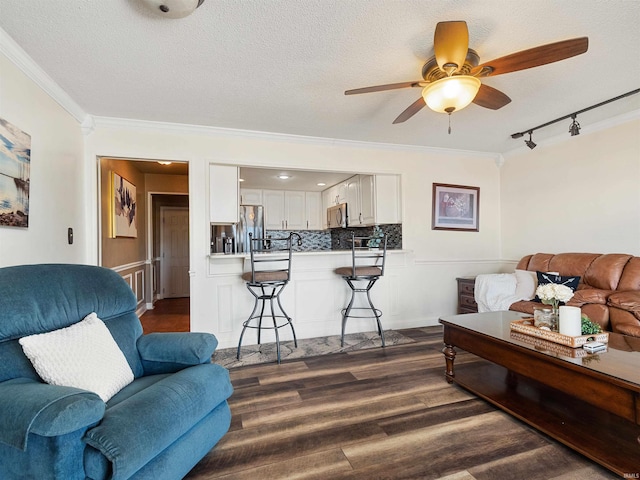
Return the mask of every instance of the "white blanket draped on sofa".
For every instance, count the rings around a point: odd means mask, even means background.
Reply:
[[[476,303],[478,304],[478,311],[482,312],[508,310],[510,305],[515,302],[525,299],[522,294],[516,293],[517,282],[515,274],[503,273],[505,274],[481,274],[476,277],[474,294]]]

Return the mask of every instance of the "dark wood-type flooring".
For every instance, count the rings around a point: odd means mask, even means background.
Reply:
[[[186,332],[190,331],[190,297],[174,298],[158,300],[154,305],[154,309],[146,311],[140,318],[143,328],[143,333],[164,332]]]
[[[617,477],[601,467],[445,380],[442,335],[441,327],[400,330],[402,334],[414,339],[416,343],[288,361],[235,368],[230,373],[235,391],[229,401],[233,416],[230,430],[217,445],[188,475],[187,479],[277,480],[310,479],[397,479],[498,480],[525,479],[529,480],[610,479]],[[155,308],[141,317],[144,331],[188,331],[188,299],[168,299],[157,302]],[[479,358],[459,351],[455,363],[482,362]]]

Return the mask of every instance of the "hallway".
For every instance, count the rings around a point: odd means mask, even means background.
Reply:
[[[154,304],[154,309],[146,311],[140,318],[143,328],[143,333],[166,332],[186,332],[190,331],[190,297],[183,297],[181,298],[170,298],[159,300]]]

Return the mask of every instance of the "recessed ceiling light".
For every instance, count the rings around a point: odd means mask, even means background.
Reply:
[[[282,180],[285,180],[290,178],[290,176],[285,174],[280,174],[282,175],[278,175],[278,178]]]
[[[239,178],[238,181],[240,182],[244,182],[244,179],[243,178]]]
[[[327,183],[319,182],[321,183],[317,183],[317,186],[325,186],[326,184]]]
[[[161,165],[169,165],[173,163],[170,161],[159,161],[156,163],[159,163]]]

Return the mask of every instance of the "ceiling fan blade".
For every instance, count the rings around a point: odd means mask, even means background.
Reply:
[[[436,60],[440,69],[450,75],[460,69],[464,64],[467,55],[469,38],[467,24],[463,21],[450,21],[446,22],[439,22],[436,27],[434,37],[434,49]]]
[[[409,119],[424,107],[427,104],[422,96],[412,104],[399,115],[393,122],[393,124],[401,123]]]
[[[588,50],[588,37],[581,37],[544,45],[521,51],[481,64],[471,70],[470,75],[476,75],[482,72],[482,70],[488,68],[489,72],[481,74],[484,76],[494,76],[531,68],[563,60],[584,53]]]
[[[474,97],[473,103],[482,107],[494,110],[500,109],[512,101],[511,99],[504,93],[490,86],[482,84],[475,98]]]
[[[413,87],[422,87],[426,85],[426,82],[422,80],[419,81],[405,82],[390,84],[367,87],[349,90],[345,91],[345,95],[349,95],[356,94],[376,92],[381,91],[397,89]]]

